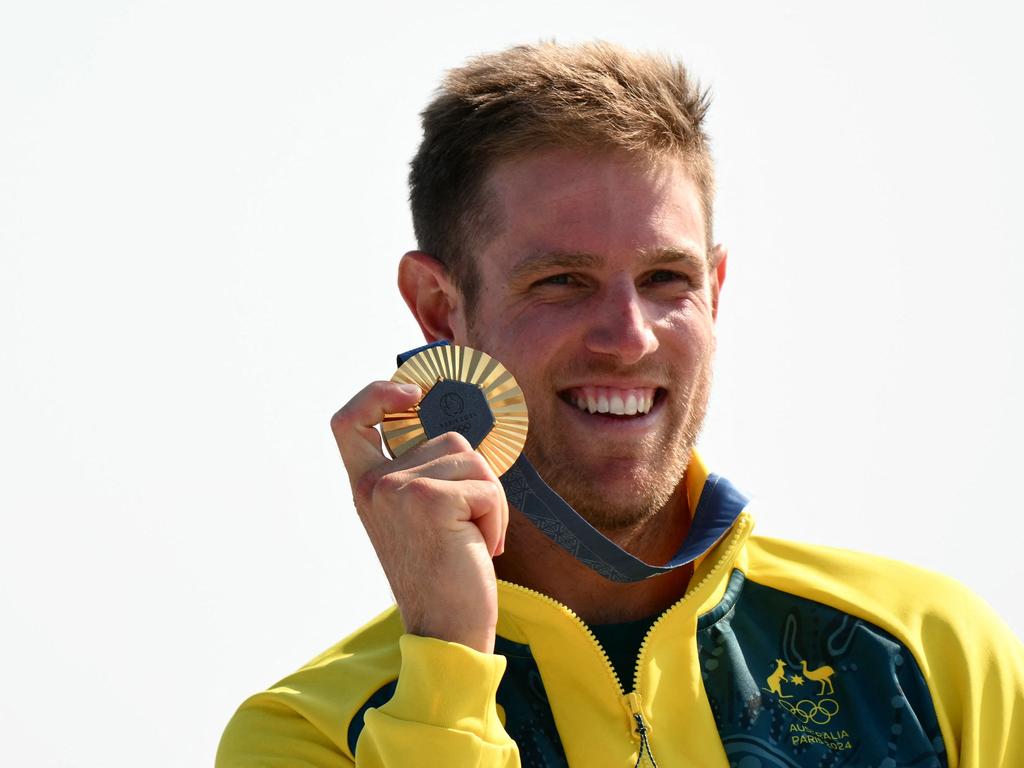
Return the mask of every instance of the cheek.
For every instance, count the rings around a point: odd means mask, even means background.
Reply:
[[[544,390],[544,362],[552,359],[543,325],[522,322],[518,319],[480,317],[479,322],[470,327],[467,342],[469,346],[484,351],[506,367],[516,379],[526,396],[528,405],[538,399],[538,394]]]
[[[579,324],[579,313],[568,312],[564,308],[536,307],[526,312],[495,319],[489,336],[496,349],[501,348],[510,358],[517,357],[534,361],[550,354],[577,336],[576,330]]]
[[[690,358],[699,358],[714,350],[715,338],[713,321],[710,315],[697,305],[690,304],[665,316],[658,325],[660,329],[659,336],[663,341]]]

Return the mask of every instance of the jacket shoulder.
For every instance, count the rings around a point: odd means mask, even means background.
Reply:
[[[758,536],[753,536],[748,543],[744,573],[756,582],[837,607],[887,628],[903,629],[914,635],[936,628],[936,623],[963,629],[966,621],[981,623],[978,631],[989,631],[993,624],[1003,625],[985,601],[956,579],[909,563],[862,552]]]

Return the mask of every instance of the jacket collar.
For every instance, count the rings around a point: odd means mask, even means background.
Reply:
[[[688,549],[693,553],[694,573],[684,595],[664,613],[674,612],[680,607],[692,617],[711,609],[724,593],[732,565],[754,526],[747,499],[726,479],[709,471],[698,453],[693,452],[684,480],[688,507],[691,517],[691,528],[679,552]],[[499,634],[515,642],[528,642],[529,625],[536,621],[546,624],[560,624],[566,620],[583,624],[568,607],[542,593],[499,579]]]

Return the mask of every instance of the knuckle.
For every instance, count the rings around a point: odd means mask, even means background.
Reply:
[[[333,433],[337,434],[346,430],[351,418],[351,417],[347,411],[347,406],[342,408],[332,415],[330,422],[330,426]]]
[[[496,483],[487,483],[485,493],[490,503],[495,507],[499,508],[503,506],[505,502],[504,491],[501,486]]]
[[[402,487],[402,481],[401,477],[398,473],[392,472],[393,473],[379,474],[377,477],[373,488],[374,496],[384,496],[388,497],[393,495]]]
[[[406,489],[410,496],[422,503],[431,503],[437,500],[438,492],[433,483],[428,479],[424,477],[417,477],[406,483]]]
[[[492,473],[489,463],[479,452],[473,451],[466,457],[467,467],[477,476],[489,479]]]
[[[381,479],[377,472],[372,471],[368,471],[358,478],[353,485],[353,493],[357,507],[361,507],[363,503],[372,501],[377,494]]]

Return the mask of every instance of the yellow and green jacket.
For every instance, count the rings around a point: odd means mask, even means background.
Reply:
[[[631,768],[635,766],[714,768],[1024,768],[1024,648],[984,603],[955,581],[908,565],[858,553],[752,536],[749,506],[698,562],[686,593],[654,622],[644,638],[631,679],[620,679],[593,632],[563,604],[517,585],[500,581],[496,653],[485,655],[458,644],[405,634],[394,607],[280,682],[244,702],[224,732],[217,758],[217,768],[340,767],[553,768],[557,766]],[[729,485],[694,461],[686,475],[695,527],[705,509],[737,498]]]

